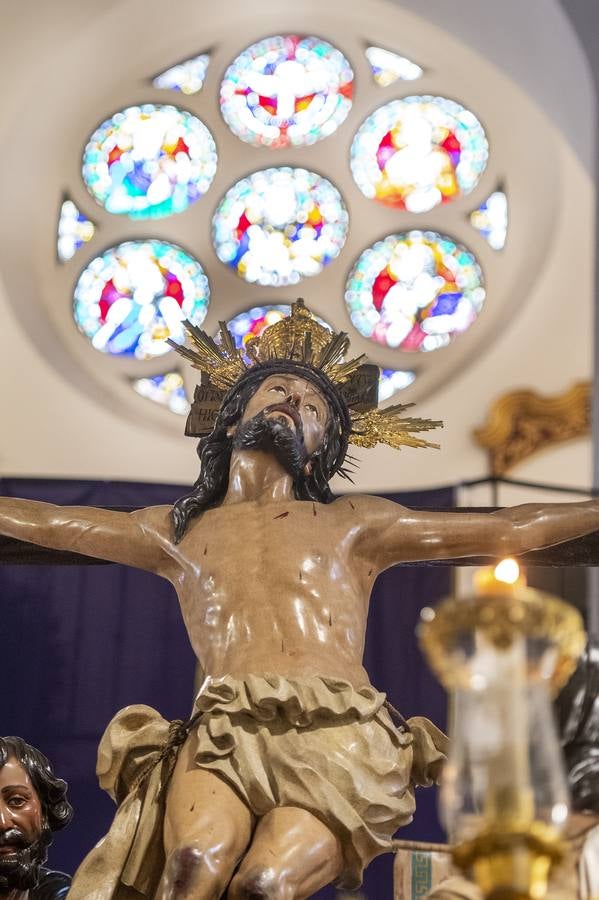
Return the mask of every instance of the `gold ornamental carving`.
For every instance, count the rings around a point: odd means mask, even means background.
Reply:
[[[561,395],[544,396],[531,390],[519,390],[504,395],[493,403],[486,422],[482,427],[474,430],[473,434],[477,444],[487,451],[492,475],[503,476],[515,466],[533,454],[552,445],[590,434],[591,424],[591,393],[592,387],[590,382],[579,382]]]

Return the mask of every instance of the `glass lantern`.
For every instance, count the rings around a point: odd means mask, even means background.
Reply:
[[[551,707],[551,697],[567,681],[584,647],[585,636],[581,617],[573,607],[555,597],[527,587],[514,561],[506,561],[495,569],[480,570],[476,575],[474,597],[444,600],[435,611],[428,610],[421,627],[421,642],[429,662],[451,694],[451,744],[440,793],[441,814],[451,842],[456,865],[475,879],[486,897],[495,900],[536,900],[545,896],[549,871],[562,855],[560,833],[567,820],[569,805],[567,784]]]

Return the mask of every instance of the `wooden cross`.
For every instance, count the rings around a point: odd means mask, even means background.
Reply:
[[[571,566],[599,567],[599,531],[594,533],[547,548],[528,552],[519,557],[524,566],[562,567]],[[30,543],[0,536],[0,565],[106,565],[106,561],[72,552],[47,549]],[[497,561],[496,557],[470,557],[464,558],[404,563],[409,566],[475,566],[492,565]],[[489,513],[494,511],[494,507],[460,507],[437,510],[451,514],[474,512]],[[129,513],[136,508],[129,507],[108,507]]]

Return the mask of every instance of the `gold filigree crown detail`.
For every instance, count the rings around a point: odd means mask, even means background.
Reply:
[[[227,390],[231,388],[244,373],[255,364],[266,363],[273,360],[286,360],[310,365],[321,370],[334,384],[343,384],[356,372],[365,359],[364,355],[345,363],[341,361],[349,348],[349,338],[345,332],[335,334],[316,320],[301,299],[292,304],[290,315],[267,327],[259,337],[252,338],[245,346],[245,350],[251,361],[249,366],[237,346],[225,322],[220,322],[220,344],[200,329],[186,320],[184,324],[192,343],[192,348],[183,347],[168,339],[169,344],[195,367],[209,376],[211,382],[215,387]]]
[[[347,361],[343,360],[349,349],[349,338],[345,332],[334,333],[316,320],[302,300],[298,299],[291,307],[291,314],[266,328],[261,335],[248,341],[245,348],[249,363],[237,346],[225,322],[220,322],[220,343],[187,320],[183,322],[192,346],[183,346],[169,339],[170,346],[207,377],[211,388],[223,392],[230,390],[246,372],[254,366],[274,361],[289,361],[317,369],[344,394],[351,394],[351,382],[360,376],[361,371],[371,370],[376,372],[378,383],[378,368],[365,365],[365,355]],[[363,447],[373,447],[378,443],[385,443],[395,448],[403,446],[439,448],[437,444],[416,436],[417,433],[443,426],[443,422],[402,416],[403,412],[414,404],[399,404],[379,411],[370,390],[371,399],[368,406],[355,395],[349,405],[352,423],[350,442]],[[196,420],[209,422],[211,417],[199,415]],[[202,432],[188,429],[187,433],[199,436]],[[203,403],[196,390],[195,404]],[[212,400],[213,420],[216,411]]]

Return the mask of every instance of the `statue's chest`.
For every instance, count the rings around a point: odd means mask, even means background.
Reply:
[[[259,577],[270,581],[273,576],[284,577],[285,573],[305,566],[307,572],[319,565],[332,551],[333,534],[320,505],[298,502],[261,507],[234,506],[209,511],[191,532],[187,553],[194,559],[197,573],[215,580]]]

